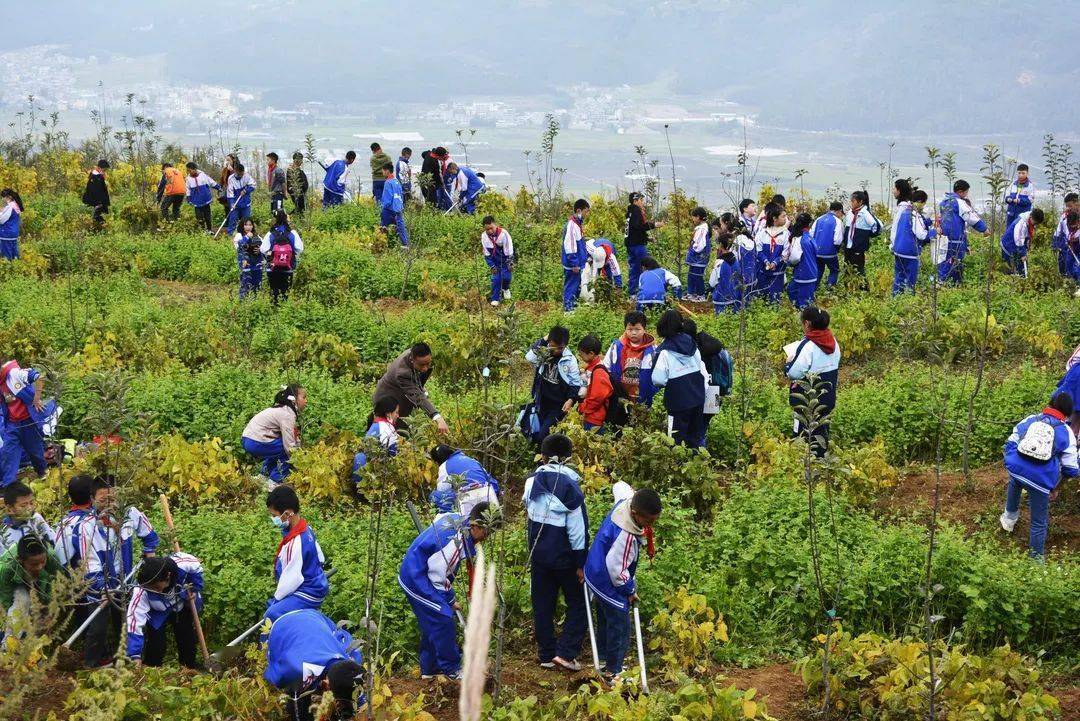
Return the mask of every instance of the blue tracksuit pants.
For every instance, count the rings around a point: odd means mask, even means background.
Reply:
[[[564,311],[568,312],[575,309],[579,297],[581,284],[581,275],[580,270],[575,272],[564,267],[564,282],[563,297]]]
[[[598,655],[605,660],[604,670],[609,673],[621,673],[630,642],[630,629],[631,623],[630,614],[613,607],[593,595],[597,612],[597,635]]]
[[[918,258],[905,258],[894,254],[894,281],[892,289],[892,295],[895,296],[908,291],[913,292],[917,282],[919,272],[920,262]]]
[[[226,221],[226,230],[230,235],[234,234],[238,225],[244,220],[251,217],[251,206],[249,204],[245,206],[235,206],[231,208]]]
[[[706,293],[705,279],[704,281],[705,266],[688,265],[687,294],[695,296],[704,296]]]
[[[322,198],[322,204],[323,208],[327,208],[340,205],[344,202],[344,195],[332,192],[324,188]]]
[[[18,238],[4,238],[0,240],[0,258],[11,260],[15,260],[20,257],[19,250],[19,242]]]
[[[442,674],[449,675],[459,673],[461,669],[461,651],[456,638],[457,629],[456,618],[452,615],[448,616],[422,603],[410,595],[405,595],[417,619],[420,634],[419,653],[420,670],[422,675],[429,676]]]
[[[403,213],[396,213],[388,208],[381,209],[380,222],[381,226],[384,230],[392,225],[395,227],[399,241],[403,247],[409,246],[409,239],[408,234],[404,220]]]
[[[704,447],[706,426],[704,417],[703,406],[697,407],[675,413],[668,413],[671,420],[672,430],[671,435],[676,444],[683,445],[693,448]]]
[[[818,282],[818,287],[825,275],[826,268],[829,272],[827,282],[830,287],[835,287],[838,281],[839,275],[839,262],[837,256],[827,257],[819,257],[817,259],[819,271]]]
[[[498,265],[491,268],[491,291],[490,300],[495,301],[501,301],[503,293],[510,290],[511,279],[512,275],[510,267],[506,265]]]
[[[15,482],[23,457],[28,458],[36,473],[40,476],[45,475],[46,465],[44,454],[44,437],[38,424],[31,419],[6,424],[2,430],[4,446],[0,450],[0,488],[5,487]]]
[[[788,285],[788,296],[793,305],[798,309],[802,309],[812,304],[814,300],[817,284],[813,282],[802,283],[791,281]]]
[[[263,473],[276,483],[282,482],[288,475],[291,470],[288,461],[289,457],[280,438],[271,442],[259,442],[246,437],[242,437],[242,446],[246,452],[263,461],[262,466]]]
[[[534,561],[531,566],[531,581],[530,592],[539,662],[549,662],[556,656],[566,660],[574,660],[580,655],[583,640],[587,631],[587,624],[582,584],[578,581],[575,568],[550,569]],[[555,616],[558,597],[561,592],[566,605],[566,616],[560,636],[556,640],[555,629]]]
[[[260,257],[253,257],[239,249],[237,259],[240,277],[239,298],[244,299],[247,295],[256,293],[261,287],[263,276],[263,265]]]
[[[629,268],[628,291],[631,296],[638,294],[639,280],[642,270],[641,263],[642,259],[646,257],[648,253],[646,245],[636,245],[632,246],[627,246],[627,253]]]
[[[1045,543],[1048,531],[1048,513],[1049,497],[1048,493],[1040,492],[1022,484],[1014,478],[1010,477],[1007,489],[1005,516],[1015,521],[1019,516],[1019,508],[1022,491],[1026,491],[1031,515],[1029,539],[1029,552],[1032,557],[1042,557],[1044,553]]]

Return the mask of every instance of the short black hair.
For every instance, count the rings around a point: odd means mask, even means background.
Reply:
[[[162,579],[167,574],[171,574],[171,567],[173,564],[167,556],[152,556],[154,557],[145,558],[140,566],[136,575],[137,584],[142,586]]]
[[[1062,413],[1065,417],[1071,416],[1074,410],[1074,401],[1070,393],[1062,391],[1057,393],[1051,398],[1050,407],[1055,409]]]
[[[375,398],[373,405],[373,415],[379,417],[383,417],[399,408],[399,401],[393,396],[387,394]]]
[[[111,167],[109,161],[106,159],[100,159],[97,163],[97,167],[104,169],[108,169]]]
[[[563,326],[556,325],[551,328],[547,335],[547,340],[563,346],[568,345],[570,340],[570,334],[568,329]]]
[[[627,312],[624,316],[623,321],[624,326],[635,325],[642,325],[643,327],[647,327],[647,317],[645,313],[637,310]]]
[[[21,498],[34,495],[33,489],[20,481],[16,481],[4,488],[3,497],[4,502],[8,506],[12,506]]]
[[[99,490],[115,488],[116,484],[113,476],[109,474],[95,477],[92,482],[91,490],[91,494],[95,495]]]
[[[446,444],[440,444],[429,450],[429,456],[432,461],[440,465],[447,461],[455,451],[453,447]]]
[[[269,152],[266,157],[272,160],[276,163],[279,159],[278,153],[274,152]]]
[[[197,170],[198,168],[197,164],[193,161],[186,163],[185,167],[189,170]]]
[[[1026,164],[1022,163],[1017,165],[1017,172],[1024,171],[1029,171],[1029,166]]]
[[[356,159],[356,152],[352,150],[349,150],[345,155],[345,160],[350,162]]]
[[[671,338],[684,331],[684,319],[677,309],[667,309],[661,316],[656,325],[657,334],[662,338],[667,339]]]
[[[370,149],[372,152],[379,151],[381,150],[381,146],[380,144],[376,142],[372,142],[370,145]]]
[[[577,347],[579,351],[591,353],[599,355],[601,349],[601,345],[599,340],[594,334],[589,334],[580,339]]]
[[[382,165],[380,169],[384,171],[388,170],[392,173],[394,169],[393,163],[389,162],[387,162]]]
[[[17,560],[25,560],[29,558],[47,554],[47,549],[40,539],[33,534],[24,536],[17,542],[16,553]]]
[[[700,206],[696,206],[691,212],[691,216],[699,219],[704,220],[708,218],[708,211],[704,208]]]
[[[959,179],[953,182],[953,192],[955,193],[964,192],[970,189],[970,185],[967,181],[962,179]]]
[[[564,461],[569,459],[573,452],[573,445],[571,439],[564,434],[559,433],[549,435],[541,442],[541,455],[548,458],[557,458]]]
[[[651,256],[645,256],[640,262],[642,268],[646,270],[650,270],[657,269],[660,267],[658,262]]]
[[[71,477],[68,482],[67,487],[68,497],[72,504],[77,505],[85,505],[91,502],[93,494],[93,480],[89,475],[83,474],[79,474]]]
[[[470,525],[474,524],[489,531],[501,528],[502,524],[502,517],[498,507],[493,507],[490,503],[485,501],[477,504],[472,508],[469,514]]]
[[[172,164],[168,162],[162,162],[161,164],[161,168],[163,169],[167,168],[172,167]]]
[[[584,199],[578,199],[574,204],[573,208],[575,212],[578,211],[591,208],[588,201]]]
[[[343,659],[335,662],[330,665],[326,673],[327,684],[335,700],[352,704],[355,688],[362,682],[362,667],[354,661],[349,659]]]
[[[1066,224],[1069,226],[1074,226],[1080,222],[1080,213],[1076,210],[1070,210],[1066,215]]]
[[[913,190],[911,198],[913,202],[926,203],[928,200],[928,195],[925,190],[919,189]]]
[[[493,215],[487,215],[482,218],[482,225],[493,224],[496,222]]]
[[[1075,192],[1068,192],[1064,197],[1064,203],[1076,202],[1080,201],[1080,195]]]
[[[413,152],[411,148],[406,146],[402,148],[401,153],[403,155],[407,153],[411,154]]]
[[[786,198],[781,194],[774,194],[770,202],[778,205],[782,207],[786,206]]]
[[[631,509],[643,513],[650,515],[659,515],[662,510],[662,503],[659,494],[655,491],[648,488],[636,490],[631,500]]]
[[[432,348],[425,342],[420,341],[413,344],[410,348],[410,353],[413,358],[422,358],[432,356]]]
[[[267,507],[280,513],[290,509],[297,514],[300,510],[300,504],[296,492],[289,486],[283,485],[279,485],[268,494],[266,503]]]
[[[744,198],[739,204],[738,208],[740,213],[745,212],[746,208],[757,202],[750,198]]]
[[[829,206],[829,211],[836,212],[843,211],[843,204],[839,201],[832,201]]]
[[[1041,224],[1045,219],[1045,215],[1044,211],[1040,208],[1033,208],[1031,211],[1030,218],[1036,225]]]
[[[810,323],[813,330],[825,330],[829,328],[830,318],[828,312],[816,306],[811,305],[804,309],[801,314],[801,320]]]
[[[291,156],[294,161],[303,161],[304,157],[303,153],[299,151],[295,151]]]
[[[245,171],[245,166],[241,163],[237,163],[234,167],[234,174],[243,174]]]

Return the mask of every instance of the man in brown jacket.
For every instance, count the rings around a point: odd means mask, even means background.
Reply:
[[[405,419],[415,408],[420,407],[436,424],[437,430],[441,433],[448,433],[449,429],[445,420],[429,399],[424,387],[432,372],[432,351],[428,344],[419,341],[389,364],[386,371],[377,384],[374,397],[390,396],[398,401],[399,419]]]

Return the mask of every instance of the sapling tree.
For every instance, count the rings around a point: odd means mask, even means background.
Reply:
[[[682,217],[685,204],[679,201],[685,199],[679,192],[676,175],[676,171],[669,133],[669,125],[665,124],[664,129],[671,166],[672,182],[672,190],[669,195],[669,207],[675,215],[676,235],[675,251],[676,255],[675,263],[677,276],[682,277],[682,268],[683,256],[681,248],[682,242]]]
[[[469,163],[468,152],[468,144],[475,135],[477,131],[472,128],[467,129],[458,129],[455,131],[458,139],[458,144],[461,148],[464,156],[464,163],[467,167]]]
[[[942,155],[942,160],[941,164],[948,187],[951,191],[952,184],[956,181],[958,171],[955,152],[947,152]]]
[[[934,224],[940,233],[940,222],[938,210],[939,206],[936,184],[936,174],[940,153],[939,149],[934,146],[926,146],[927,162],[925,167],[929,168],[931,175],[932,197],[930,202],[933,208]],[[938,288],[936,264],[932,262],[929,264],[932,311],[932,318],[936,323],[938,306]],[[935,257],[932,253],[931,258]]]

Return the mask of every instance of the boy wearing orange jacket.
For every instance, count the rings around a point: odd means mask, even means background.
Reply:
[[[602,433],[602,428],[607,416],[608,404],[614,392],[609,371],[602,363],[600,340],[595,336],[590,334],[582,338],[578,345],[578,354],[583,366],[582,377],[586,390],[578,409],[583,419],[585,430],[599,429]]]

